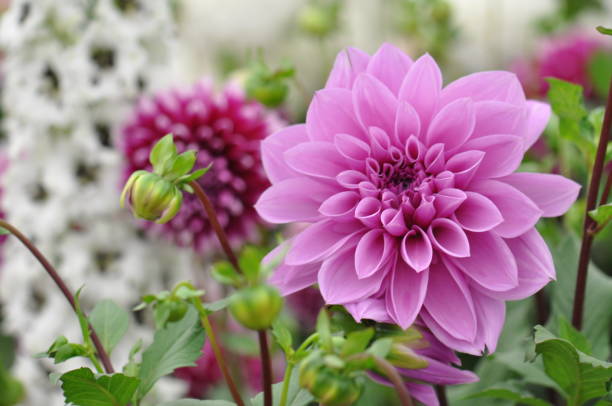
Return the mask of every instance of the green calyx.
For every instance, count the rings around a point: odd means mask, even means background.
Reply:
[[[167,134],[153,148],[150,155],[150,161],[153,167],[153,172],[142,170],[134,172],[127,181],[120,198],[120,206],[124,208],[127,201],[136,217],[162,224],[168,222],[177,214],[181,207],[183,199],[183,190],[193,192],[188,183],[197,179],[205,174],[211,166],[191,172],[196,160],[196,152],[192,150],[179,154],[174,143],[172,134]]]
[[[283,300],[277,289],[268,285],[258,285],[245,288],[237,292],[232,298],[229,309],[235,319],[241,324],[247,328],[253,330],[264,330],[271,327],[278,316],[282,308]]]
[[[362,391],[362,386],[356,377],[344,374],[339,370],[339,365],[335,365],[328,360],[327,357],[321,357],[321,353],[315,352],[302,362],[299,373],[299,384],[310,392],[317,401],[328,406],[347,406],[352,404],[358,400]]]

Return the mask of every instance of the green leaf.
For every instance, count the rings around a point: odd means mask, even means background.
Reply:
[[[177,152],[176,147],[173,141],[173,134],[168,134],[157,142],[151,151],[149,159],[156,173],[160,174],[159,170],[160,171],[164,165],[165,161],[175,158],[177,156]]]
[[[293,353],[292,342],[293,337],[289,330],[280,320],[276,320],[272,326],[272,333],[276,341],[283,350],[285,354],[289,357]]]
[[[298,383],[299,379],[299,368],[295,368],[290,377],[286,406],[305,406],[314,400],[312,396],[307,390],[300,388]],[[283,382],[280,382],[272,386],[273,396],[273,405],[278,406],[280,402]],[[264,406],[263,397],[263,393],[260,393],[251,399],[252,406]]]
[[[591,133],[581,131],[581,121],[586,118],[588,113],[583,102],[583,90],[581,86],[561,80],[553,78],[546,78],[550,85],[548,96],[553,111],[559,118],[559,131],[561,136],[575,143],[581,147],[588,141],[588,145],[592,145]]]
[[[605,35],[612,35],[612,29],[601,26],[597,26],[596,28],[598,32],[599,32]]]
[[[2,227],[0,227],[0,235],[7,235],[11,234],[8,230]]]
[[[218,300],[218,301],[203,303],[202,304],[207,311],[212,313],[221,310],[225,309],[231,302],[232,298],[231,296]]]
[[[193,150],[188,150],[177,156],[173,161],[172,167],[168,171],[166,174],[171,181],[178,178],[189,173],[193,167],[195,163],[196,159],[196,152]]]
[[[382,358],[386,358],[390,351],[393,343],[393,339],[389,337],[385,338],[378,339],[368,348],[367,352],[378,357]]]
[[[189,174],[184,175],[177,179],[178,182],[183,183],[187,183],[198,179],[208,172],[212,166],[213,164],[214,163],[210,163],[207,167],[199,169]],[[193,193],[193,190],[191,190],[190,193]]]
[[[590,80],[596,93],[602,98],[606,98],[609,87],[612,69],[612,54],[604,51],[598,51],[592,56],[588,62],[588,71],[590,78]]]
[[[332,342],[330,321],[329,316],[326,309],[324,307],[319,313],[318,318],[317,316],[316,330],[319,335],[319,341],[322,348],[328,352],[332,352]]]
[[[469,396],[465,399],[484,398],[502,399],[511,400],[516,404],[526,405],[533,406],[548,406],[552,405],[548,402],[534,397],[524,395],[516,392],[510,389],[500,388],[492,388]]]
[[[345,357],[362,352],[366,349],[369,343],[373,337],[375,332],[373,328],[366,328],[368,329],[359,330],[352,332],[348,334],[346,340],[343,345],[341,351],[341,355]]]
[[[167,327],[155,333],[153,343],[143,352],[139,376],[141,381],[138,391],[138,398],[142,398],[153,386],[158,379],[165,375],[172,373],[176,368],[188,366],[195,366],[195,362],[200,356],[204,341],[204,332],[200,324],[197,312],[190,306],[189,310],[181,320],[175,323],[169,323]]]
[[[125,406],[131,399],[139,384],[139,380],[133,377],[129,377],[119,373],[111,375],[104,375],[96,378],[91,370],[87,368],[81,368],[68,372],[61,376],[62,386],[66,402],[79,406]]]
[[[611,221],[612,221],[612,203],[608,203],[600,206],[596,209],[589,212],[590,217],[594,219],[599,225],[604,225]]]
[[[110,355],[115,347],[128,330],[129,326],[129,315],[124,309],[120,307],[111,300],[103,300],[96,305],[89,316],[89,320],[93,328],[101,341],[103,346]]]
[[[162,403],[156,406],[234,406],[237,405],[233,402],[223,400],[208,400],[186,399],[179,400],[167,402]]]
[[[612,363],[601,361],[580,352],[567,340],[557,338],[542,326],[536,326],[535,340],[537,353],[542,355],[546,372],[561,388],[566,395],[569,406],[579,406],[591,399],[603,396],[607,393],[606,384],[612,377]]]
[[[562,316],[560,316],[558,326],[559,334],[559,338],[565,339],[571,343],[580,351],[588,355],[592,354],[591,346],[586,337],[582,333],[577,330]]]
[[[193,298],[200,298],[205,294],[205,290],[196,289],[182,284],[173,290],[172,295],[177,298],[183,300],[189,300]]]
[[[15,406],[21,404],[25,397],[25,391],[23,385],[19,381],[14,378],[0,365],[0,406]]]
[[[253,283],[257,282],[259,278],[260,264],[265,255],[263,251],[257,247],[251,246],[246,246],[241,253],[238,261],[240,266],[248,280]]]
[[[242,278],[234,268],[228,261],[219,261],[213,265],[212,274],[213,278],[219,282],[223,284],[235,286],[239,285],[242,281]]]

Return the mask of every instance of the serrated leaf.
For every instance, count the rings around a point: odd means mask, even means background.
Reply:
[[[369,343],[373,337],[375,332],[373,328],[364,329],[355,331],[348,334],[344,343],[341,350],[341,355],[345,357],[362,352],[366,349]]]
[[[130,400],[138,387],[139,381],[137,378],[129,377],[119,373],[111,375],[104,375],[96,378],[91,370],[87,368],[80,368],[61,375],[62,387],[66,403],[70,403],[78,406],[125,406]]]
[[[156,143],[152,149],[150,154],[149,159],[154,168],[157,174],[163,168],[161,168],[168,159],[172,159],[177,156],[177,152],[176,147],[174,143],[172,134],[167,134]]]
[[[542,326],[536,326],[535,331],[536,352],[543,357],[545,371],[561,388],[566,396],[570,406],[579,406],[592,399],[603,396],[607,393],[606,384],[612,377],[612,363],[601,361],[580,352],[567,340],[557,338]]]
[[[299,368],[295,368],[292,373],[290,379],[287,397],[287,401],[286,406],[305,406],[312,402],[313,398],[307,390],[300,388],[298,383],[299,377]],[[278,406],[280,403],[283,382],[280,382],[272,385],[273,399],[273,405]],[[260,393],[251,399],[252,406],[264,406],[263,397],[263,393]]]
[[[273,324],[272,329],[272,333],[276,341],[283,350],[288,357],[293,353],[292,342],[293,338],[291,333],[287,327],[279,320],[276,320]]]
[[[197,312],[191,306],[184,317],[176,323],[169,323],[166,328],[156,331],[152,344],[143,352],[139,375],[141,381],[138,391],[138,397],[142,398],[153,386],[158,379],[165,375],[172,373],[176,368],[188,366],[195,366],[195,362],[200,356],[204,341],[204,332],[201,326]]]
[[[612,221],[612,203],[608,203],[600,206],[596,209],[589,212],[590,217],[594,219],[599,225],[604,225],[611,221]]]
[[[583,90],[581,86],[573,83],[554,78],[548,78],[546,79],[550,86],[548,96],[553,111],[561,118],[569,119],[574,121],[578,121],[587,116],[587,111],[584,106],[583,101]]]
[[[541,399],[529,396],[525,396],[519,393],[513,391],[509,389],[501,388],[492,388],[469,396],[465,399],[485,398],[502,399],[511,400],[518,404],[532,406],[550,406],[550,403]]]
[[[208,400],[186,399],[179,400],[166,402],[156,405],[159,406],[234,406],[237,405],[233,402],[223,400]]]
[[[107,352],[110,355],[115,347],[123,337],[129,328],[129,315],[124,309],[120,307],[111,300],[103,300],[96,305],[89,316],[89,320]]]

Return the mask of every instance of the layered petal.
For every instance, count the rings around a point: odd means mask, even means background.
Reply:
[[[284,152],[285,163],[291,168],[299,173],[315,177],[331,179],[335,178],[340,172],[349,169],[346,160],[337,150],[333,143],[326,142],[306,142],[297,145]]]
[[[378,79],[387,86],[392,93],[397,95],[404,77],[412,64],[412,60],[403,52],[391,44],[384,43],[371,58],[368,64],[366,71]]]
[[[370,60],[370,56],[366,53],[356,48],[348,47],[338,53],[334,64],[324,88],[343,88],[348,89],[352,88],[353,83],[358,74],[364,72],[366,69]]]
[[[288,166],[284,159],[284,152],[298,144],[308,141],[308,137],[305,124],[299,124],[288,127],[273,134],[262,141],[261,148],[262,161],[264,169],[268,178],[272,183],[276,183],[282,180],[294,177],[300,176],[297,172]]]
[[[386,86],[373,76],[368,74],[360,74],[357,78],[353,87],[353,105],[360,123],[364,128],[377,127],[383,130],[388,134],[393,134],[395,121],[395,113],[398,103],[396,97]]]
[[[435,116],[430,125],[425,138],[425,145],[432,145],[436,143],[441,143],[445,145],[446,151],[451,151],[459,147],[471,136],[475,123],[475,119],[474,106],[472,100],[468,98],[461,98],[451,102],[440,110]]]
[[[413,324],[420,311],[427,293],[428,287],[428,271],[417,272],[405,263],[399,260],[395,269],[390,278],[390,283],[387,295],[386,309],[393,320],[401,327],[405,329]]]
[[[505,102],[518,105],[522,105],[525,101],[525,97],[521,85],[516,76],[512,72],[498,71],[489,71],[485,72],[480,72],[468,75],[454,81],[444,88],[440,95],[441,104],[445,105],[460,98],[468,97],[474,101],[484,101],[491,100]]]
[[[314,141],[322,141],[333,142],[335,134],[343,133],[348,134],[365,139],[364,131],[358,121],[352,106],[353,93],[346,89],[330,88],[317,91],[314,96],[308,109],[306,119],[306,125],[309,138]]]
[[[422,129],[426,129],[438,108],[438,96],[440,93],[442,85],[442,76],[439,67],[429,54],[425,54],[415,61],[405,77],[400,89],[398,99],[409,103],[419,115]]]

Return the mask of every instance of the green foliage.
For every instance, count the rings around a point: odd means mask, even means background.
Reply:
[[[46,352],[35,355],[40,358],[47,357],[54,359],[55,364],[61,363],[69,359],[80,356],[88,357],[89,353],[86,347],[80,344],[70,343],[66,337],[60,335],[52,344]]]
[[[605,99],[609,90],[612,68],[612,55],[610,52],[598,51],[590,59],[588,65],[588,71],[590,80],[596,93],[600,98]]]
[[[4,366],[0,364],[0,406],[12,406],[20,404],[23,399],[25,395],[25,391],[23,385],[9,374],[8,370],[4,368]]]
[[[0,235],[7,235],[11,234],[8,230],[2,227],[0,227]]]
[[[331,329],[330,321],[329,316],[325,308],[319,312],[318,318],[317,316],[316,330],[319,336],[319,342],[322,348],[326,351],[331,352],[333,348],[332,346]]]
[[[186,399],[179,400],[173,401],[163,403],[156,406],[234,406],[237,405],[233,402],[222,400],[208,400]]]
[[[146,295],[141,298],[141,303],[134,308],[134,310],[141,310],[149,306],[153,307],[154,320],[157,328],[161,329],[169,322],[174,322],[183,318],[189,306],[188,302],[195,298],[199,298],[206,293],[202,290],[195,289],[189,282],[181,282],[171,291],[163,291],[157,294],[152,294]]]
[[[244,279],[234,268],[228,261],[219,261],[213,265],[212,271],[212,275],[215,280],[222,284],[234,286],[238,286],[244,283]]]
[[[283,299],[278,289],[270,285],[262,284],[243,288],[233,295],[229,308],[232,315],[240,324],[249,329],[254,330],[264,330],[270,328],[279,315],[283,305]]]
[[[156,173],[162,174],[161,170],[165,162],[178,156],[177,150],[175,145],[173,141],[173,134],[167,134],[156,143],[152,149],[150,153],[149,159]]]
[[[536,326],[535,340],[536,344],[536,352],[542,356],[546,373],[558,384],[566,398],[569,406],[579,406],[592,399],[606,395],[606,385],[612,378],[612,363],[598,360],[577,350],[572,343],[564,339],[557,338],[542,326]]]
[[[195,361],[199,358],[204,341],[204,332],[200,324],[197,312],[191,306],[183,318],[175,323],[169,323],[166,328],[156,331],[152,344],[144,351],[139,373],[140,383],[137,394],[139,398],[144,397],[150,390],[158,379],[174,371],[176,368],[195,365]]]
[[[612,220],[612,203],[607,203],[609,204],[602,205],[595,209],[589,212],[590,217],[594,219],[598,224],[599,226],[603,227]]]
[[[278,344],[286,355],[287,358],[289,358],[293,355],[294,351],[292,347],[292,343],[293,339],[292,335],[288,328],[278,320],[273,323],[272,328],[272,332],[273,336]]]
[[[365,351],[368,345],[373,337],[375,332],[373,328],[366,328],[366,329],[354,331],[348,334],[346,340],[343,345],[341,351],[341,356],[348,356],[356,354]]]
[[[598,32],[599,32],[605,35],[612,35],[612,29],[601,26],[597,26],[596,28]]]
[[[309,404],[313,401],[313,398],[307,390],[301,389],[298,383],[298,370],[296,369],[291,373],[288,389],[286,406],[305,406]],[[280,382],[272,386],[273,396],[273,405],[277,406],[280,404],[283,382]],[[263,397],[263,393],[260,393],[251,399],[252,406],[264,406]]]
[[[499,386],[501,387],[492,388],[469,396],[465,399],[487,398],[485,399],[504,399],[512,401],[514,404],[518,404],[532,406],[550,406],[550,403],[541,399],[536,398],[527,393],[521,392],[515,388],[507,388]]]
[[[96,332],[103,346],[109,355],[110,355],[115,347],[126,333],[129,327],[129,314],[111,300],[103,300],[96,305],[89,316],[89,321]]]
[[[583,143],[587,141],[592,144],[592,137],[588,134],[581,130],[581,123],[589,115],[584,105],[583,98],[583,90],[581,86],[568,82],[554,78],[546,78],[550,85],[548,96],[553,111],[559,118],[559,125],[560,135],[569,140],[579,143]]]
[[[139,379],[118,373],[111,375],[103,375],[96,378],[91,370],[87,368],[80,368],[64,374],[60,378],[66,402],[78,406],[125,406],[131,399],[139,385]]]
[[[592,350],[591,345],[588,341],[586,337],[572,326],[562,315],[559,319],[558,327],[559,333],[559,338],[564,339],[568,341],[578,350],[588,355],[592,355]]]
[[[275,70],[270,69],[265,63],[261,54],[256,61],[252,62],[249,70],[249,74],[246,80],[245,87],[246,93],[249,98],[256,100],[269,107],[276,107],[283,103],[287,97],[289,89],[286,81],[295,75],[295,69],[289,62],[285,61],[280,67]]]
[[[338,28],[339,24],[339,14],[341,6],[341,2],[337,0],[320,1],[312,1],[305,5],[298,13],[298,25],[306,34],[321,38],[328,36]]]

